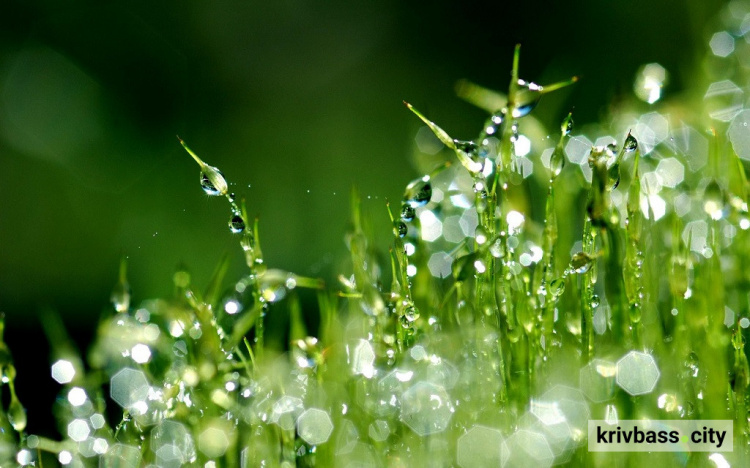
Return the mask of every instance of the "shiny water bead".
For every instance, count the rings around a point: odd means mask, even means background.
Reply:
[[[578,252],[572,256],[570,265],[571,269],[576,273],[581,274],[585,273],[592,267],[593,259],[589,255],[583,252]]]
[[[229,227],[232,233],[238,234],[245,230],[246,226],[244,221],[241,216],[235,215],[230,219],[229,223]]]
[[[15,391],[11,395],[11,399],[7,413],[7,418],[14,430],[21,433],[26,428],[27,422],[27,418],[26,411],[16,396]]]
[[[421,178],[413,181],[407,185],[404,197],[404,202],[415,208],[426,205],[430,200],[432,196],[432,187],[429,176],[425,176]]]
[[[654,388],[660,376],[658,367],[654,359],[651,355],[641,352],[635,351],[631,351],[617,362],[617,371],[616,382],[621,388],[631,395],[640,395],[650,393]]]
[[[401,238],[405,237],[408,231],[408,229],[405,223],[398,220],[395,224],[395,228],[397,235]]]
[[[415,384],[402,394],[400,419],[419,436],[424,436],[444,431],[448,427],[454,411],[449,395],[443,387],[435,384],[423,381]]]
[[[228,185],[224,176],[219,170],[218,168],[206,165],[204,165],[201,170],[200,177],[200,184],[206,195],[215,196],[225,195],[228,191]]]
[[[558,297],[562,295],[565,290],[565,280],[561,278],[555,278],[550,283],[550,291],[554,297]]]
[[[541,98],[543,88],[540,86],[532,82],[528,82],[519,79],[517,83],[519,88],[515,96],[515,104],[512,110],[512,114],[513,118],[520,118],[529,114],[536,106]]]
[[[409,322],[413,322],[417,320],[418,319],[420,315],[417,308],[416,307],[412,305],[408,305],[405,309],[404,311],[404,315],[405,319]]]
[[[636,139],[632,134],[628,133],[623,147],[624,151],[630,153],[630,152],[634,152],[637,148],[638,147],[638,143]]]
[[[411,222],[415,218],[416,214],[415,208],[409,204],[406,203],[401,206],[401,213],[400,215],[402,220],[406,222]]]
[[[487,467],[499,467],[503,466],[509,455],[507,447],[500,431],[499,430],[479,425],[475,425],[468,431],[458,439],[456,452],[458,465],[462,468]]]
[[[706,187],[703,198],[704,202],[703,206],[704,210],[712,219],[717,220],[723,218],[726,210],[724,193],[716,180],[712,180]]]
[[[612,191],[617,188],[620,182],[620,165],[619,161],[615,161],[607,170],[607,174],[606,189]]]
[[[329,439],[334,427],[329,414],[324,410],[316,408],[310,408],[300,415],[297,422],[297,432],[300,438],[312,446],[324,443]]]
[[[561,125],[561,129],[562,135],[567,136],[571,134],[574,124],[574,122],[572,117],[572,113],[569,113],[568,115],[563,121]]]
[[[563,151],[556,148],[552,152],[549,163],[549,167],[551,174],[553,178],[558,176],[561,172],[564,167],[565,163],[565,158],[563,154]]]

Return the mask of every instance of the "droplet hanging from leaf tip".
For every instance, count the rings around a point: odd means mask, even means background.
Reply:
[[[244,231],[246,227],[245,223],[241,216],[236,215],[231,218],[229,222],[229,227],[232,233],[238,234]]]
[[[413,208],[424,206],[429,202],[432,196],[432,187],[429,176],[427,176],[414,180],[407,186],[403,201],[408,204]]]
[[[624,143],[624,148],[625,152],[633,152],[637,149],[638,145],[636,138],[631,134],[629,132]]]

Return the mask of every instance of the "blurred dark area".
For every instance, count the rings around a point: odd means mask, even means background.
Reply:
[[[237,195],[246,197],[250,212],[260,217],[263,249],[268,265],[333,282],[345,250],[343,238],[349,222],[349,191],[358,186],[383,250],[390,241],[385,199],[399,199],[407,182],[420,174],[413,162],[414,136],[421,124],[401,103],[408,100],[457,138],[472,138],[486,115],[454,96],[454,84],[462,77],[498,91],[507,87],[514,44],[522,43],[521,77],[544,84],[579,74],[583,79],[575,86],[545,98],[538,107],[537,116],[551,128],[573,107],[577,125],[599,120],[613,102],[630,93],[637,68],[656,61],[671,73],[666,94],[679,93],[689,84],[705,47],[706,26],[724,2],[713,0],[697,2],[635,0],[625,1],[527,2],[287,1],[185,1],[65,2],[6,0],[0,7],[0,309],[7,317],[6,337],[19,367],[18,390],[28,408],[31,433],[54,434],[50,409],[58,388],[49,376],[49,346],[39,323],[40,309],[56,309],[84,351],[100,315],[110,309],[109,294],[116,281],[120,257],[127,257],[134,302],[172,293],[172,275],[178,265],[186,265],[196,285],[204,285],[224,251],[235,259],[228,277],[238,277],[243,270],[241,249],[227,227],[229,212],[226,201],[208,198],[199,187],[199,168],[181,148],[175,136],[179,134],[205,161],[222,169]],[[43,396],[31,402],[23,398],[34,389]]]

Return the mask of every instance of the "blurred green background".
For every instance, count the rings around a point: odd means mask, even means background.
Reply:
[[[225,201],[208,198],[199,188],[199,170],[174,138],[178,133],[205,161],[222,169],[238,195],[246,196],[250,212],[260,216],[263,250],[269,265],[332,281],[345,249],[343,237],[349,218],[349,192],[353,184],[360,189],[383,247],[390,241],[384,199],[399,199],[407,182],[420,174],[413,162],[414,138],[420,122],[401,103],[406,99],[458,138],[473,138],[485,115],[454,96],[454,83],[463,77],[496,90],[507,87],[513,44],[522,43],[521,77],[544,84],[578,74],[584,78],[577,86],[544,98],[537,113],[546,124],[557,123],[572,106],[577,124],[599,120],[613,102],[630,94],[638,66],[657,61],[671,73],[667,96],[688,87],[705,49],[708,22],[724,2],[718,0],[498,2],[317,1],[179,1],[71,2],[6,0],[0,8],[0,243],[0,308],[7,316],[10,343],[21,368],[19,387],[48,378],[47,347],[39,325],[39,311],[48,306],[59,311],[75,336],[84,343],[102,311],[106,310],[121,256],[127,256],[134,301],[170,294],[175,267],[184,263],[198,285],[204,285],[222,253],[229,251],[234,260],[230,278],[242,272],[241,250],[226,226],[229,214]],[[47,403],[28,404],[31,413],[47,414]]]

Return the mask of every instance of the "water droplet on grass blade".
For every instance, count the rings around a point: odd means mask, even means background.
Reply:
[[[27,424],[27,416],[25,410],[18,399],[13,395],[9,406],[7,416],[9,421],[13,427],[17,432],[22,432],[25,428]]]
[[[398,236],[401,238],[405,237],[408,231],[406,224],[400,221],[399,221],[395,223],[395,228]]]
[[[707,186],[704,192],[704,210],[713,220],[718,220],[724,217],[725,209],[725,201],[723,192],[716,180],[712,180]]]
[[[561,129],[562,135],[567,136],[572,132],[572,129],[574,124],[572,116],[572,113],[569,113],[567,117],[563,120],[561,127]]]
[[[553,177],[557,177],[561,172],[565,164],[565,158],[561,150],[555,149],[550,157],[550,170]]]
[[[594,260],[587,254],[583,252],[579,252],[574,254],[571,260],[570,266],[575,273],[582,274],[587,272],[590,268]]]
[[[404,311],[404,315],[405,319],[409,322],[413,322],[418,319],[420,315],[417,309],[412,305],[410,305],[406,307]]]
[[[244,221],[241,216],[236,215],[231,218],[229,222],[229,227],[232,233],[238,234],[242,232],[246,228]]]
[[[636,138],[629,133],[624,143],[624,147],[623,148],[625,152],[633,152],[637,149],[638,145]]]
[[[207,165],[202,168],[200,176],[200,184],[205,193],[211,196],[217,196],[226,194],[228,190],[228,185],[222,173],[217,168]]]
[[[401,210],[401,219],[406,222],[410,222],[414,219],[416,215],[415,208],[410,205],[406,203],[402,205]]]
[[[561,278],[558,278],[551,281],[550,286],[550,291],[554,297],[558,297],[562,295],[565,289],[565,280]]]
[[[432,196],[432,187],[429,176],[425,176],[415,180],[407,185],[404,197],[404,202],[414,208],[420,207],[426,205],[430,200]]]

